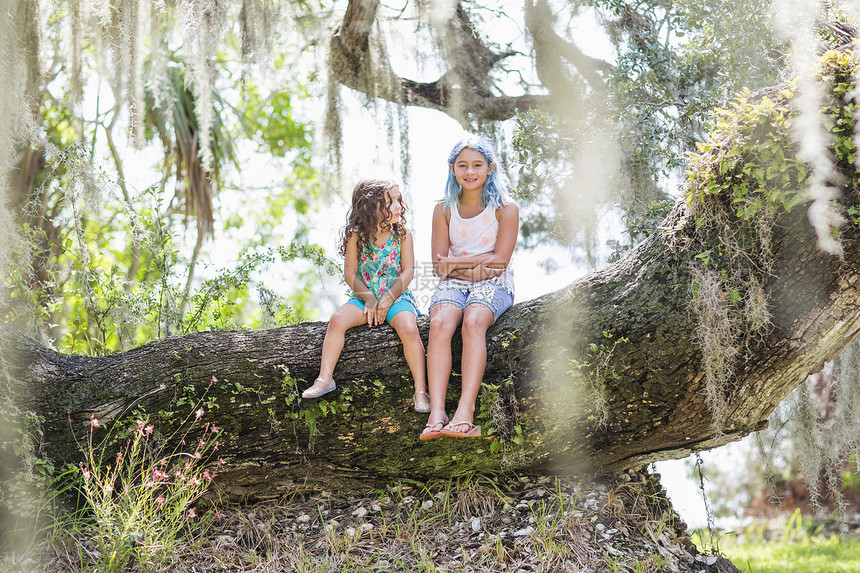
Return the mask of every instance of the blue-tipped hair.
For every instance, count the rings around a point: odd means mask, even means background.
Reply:
[[[449,171],[443,203],[445,210],[449,210],[454,204],[458,202],[462,193],[462,189],[454,176],[452,166],[459,154],[466,148],[474,149],[482,154],[489,164],[495,164],[484,185],[481,202],[483,207],[490,205],[496,210],[510,202],[508,179],[498,160],[498,155],[491,141],[482,136],[469,134],[457,143],[452,150],[448,159]]]

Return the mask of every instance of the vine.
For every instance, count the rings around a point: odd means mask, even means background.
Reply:
[[[586,383],[589,394],[593,402],[589,419],[594,420],[600,429],[607,425],[609,417],[607,389],[607,381],[620,379],[625,368],[619,365],[613,358],[618,345],[628,343],[629,339],[625,337],[615,337],[610,331],[602,331],[603,340],[599,343],[590,343],[583,359],[570,359],[569,364],[568,376],[582,378]]]

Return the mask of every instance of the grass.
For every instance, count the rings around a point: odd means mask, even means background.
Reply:
[[[802,516],[798,509],[785,520],[756,521],[736,532],[727,533],[720,538],[719,547],[722,554],[744,573],[832,573],[860,571],[860,539],[855,535],[840,535],[836,533],[824,533],[821,524]]]
[[[685,526],[672,511],[658,480],[644,472],[624,474],[618,482],[597,484],[546,476],[469,477],[425,483],[402,479],[386,487],[348,496],[297,494],[275,503],[224,507],[207,520],[188,519],[188,512],[203,494],[205,463],[184,474],[187,460],[205,461],[206,456],[179,455],[177,466],[161,455],[142,455],[152,432],[145,419],[131,427],[122,456],[109,455],[89,442],[84,447],[88,460],[76,469],[77,486],[88,502],[87,518],[55,521],[54,532],[28,560],[0,555],[0,571],[78,572],[141,571],[182,573],[202,570],[328,572],[414,571],[426,573],[536,571],[576,571],[580,573],[659,573],[682,570],[695,558],[711,557],[709,537],[689,538]],[[720,553],[746,573],[817,573],[860,571],[860,539],[823,535],[821,526],[795,513],[786,522],[760,522],[718,538]],[[174,466],[171,476],[184,476],[175,486],[155,470]],[[218,432],[210,423],[202,433],[214,442]],[[206,449],[201,441],[189,440],[192,449]],[[99,425],[93,419],[90,435]]]
[[[800,540],[783,540],[760,543],[747,543],[735,545],[727,544],[722,548],[725,555],[744,573],[822,573],[855,572],[860,571],[860,540],[841,538],[835,534],[828,537],[820,536],[813,536]]]
[[[108,573],[129,571],[156,572],[169,570],[181,551],[193,550],[205,541],[204,535],[215,515],[204,510],[204,495],[223,461],[217,455],[219,430],[214,424],[201,422],[206,410],[194,407],[176,434],[166,439],[145,414],[138,413],[108,429],[95,417],[91,417],[86,441],[78,443],[83,459],[77,467],[71,466],[53,481],[53,486],[45,492],[45,506],[51,514],[41,533],[47,536],[45,549],[49,558],[44,570],[54,570]],[[12,555],[1,554],[0,569],[7,571],[34,571],[42,568]],[[170,438],[182,445],[172,449],[167,448]]]

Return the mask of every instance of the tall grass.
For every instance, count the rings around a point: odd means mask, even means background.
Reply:
[[[185,429],[180,436],[160,437],[148,417],[139,416],[124,427],[120,424],[105,433],[98,419],[91,418],[86,443],[79,444],[84,458],[77,467],[71,468],[61,476],[61,480],[71,481],[71,489],[78,492],[78,508],[61,521],[55,528],[60,534],[53,544],[59,559],[75,570],[119,573],[134,568],[141,571],[163,570],[176,558],[183,543],[204,533],[212,516],[196,505],[215,477],[215,471],[224,462],[217,456],[219,429],[210,422],[202,422],[204,408],[199,408],[180,426]],[[110,448],[118,441],[122,445],[116,450]],[[168,451],[166,444],[179,444]]]

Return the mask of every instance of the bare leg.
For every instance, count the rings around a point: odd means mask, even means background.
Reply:
[[[317,379],[312,388],[325,386],[331,381],[334,369],[343,349],[346,331],[351,328],[366,323],[364,312],[355,305],[347,303],[337,310],[330,319],[323,345],[320,370]]]
[[[462,332],[463,348],[461,365],[462,377],[462,390],[457,409],[451,420],[458,422],[472,422],[477,398],[485,370],[487,353],[486,344],[486,331],[493,324],[494,318],[493,312],[486,306],[478,304],[471,304],[466,309],[463,316]],[[458,431],[464,428],[453,428]]]
[[[400,338],[403,344],[405,358],[413,376],[415,392],[427,392],[426,377],[425,350],[418,328],[416,316],[412,312],[404,311],[396,314],[391,320],[391,324]]]
[[[432,308],[430,312],[430,327],[427,357],[427,371],[431,408],[428,424],[434,424],[440,422],[448,423],[448,418],[445,408],[445,400],[452,364],[452,356],[451,343],[452,337],[463,317],[463,311],[454,305],[440,304]]]

